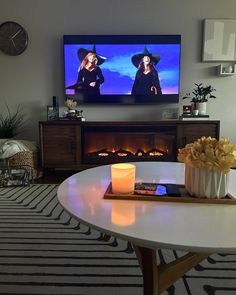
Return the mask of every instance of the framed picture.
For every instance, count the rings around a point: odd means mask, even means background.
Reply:
[[[203,53],[202,60],[206,62],[221,61],[219,62],[236,61],[236,19],[204,19],[203,46]]]
[[[53,106],[47,106],[47,120],[58,120],[59,118],[59,112],[58,108],[54,108]]]

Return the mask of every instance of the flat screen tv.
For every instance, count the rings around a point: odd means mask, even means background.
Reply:
[[[180,64],[181,48],[181,35],[65,35],[63,39],[64,47],[64,81],[65,97],[76,100],[78,104],[147,104],[170,103],[177,103],[179,99]]]

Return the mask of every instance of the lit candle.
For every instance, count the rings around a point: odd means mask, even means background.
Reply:
[[[124,163],[120,163],[122,164],[115,164],[111,166],[112,189],[113,194],[114,193],[121,194],[126,194],[133,193],[134,189],[135,181],[135,170],[136,166],[132,164]]]

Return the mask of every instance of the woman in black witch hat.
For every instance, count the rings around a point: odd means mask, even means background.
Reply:
[[[81,63],[79,70],[78,77],[77,81],[78,89],[84,93],[91,95],[96,95],[100,94],[100,85],[105,82],[104,81],[104,77],[101,70],[99,66],[100,65],[104,62],[105,62],[105,58],[100,56],[96,53],[96,49],[94,44],[92,50],[88,50],[81,47],[78,51],[78,56]]]
[[[134,95],[161,95],[162,93],[158,74],[155,68],[155,65],[159,62],[160,58],[158,55],[154,55],[149,52],[145,46],[144,52],[143,53],[134,55],[131,60],[135,67],[139,68],[138,69],[136,73],[135,80],[132,89],[131,93]]]

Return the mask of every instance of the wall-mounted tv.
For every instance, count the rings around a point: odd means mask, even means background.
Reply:
[[[181,48],[181,35],[65,35],[63,39],[64,47],[64,79],[65,97],[76,100],[80,104],[144,104],[173,103],[177,103],[179,99],[180,66]]]

